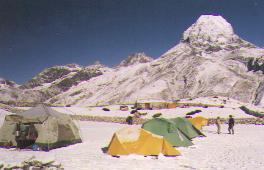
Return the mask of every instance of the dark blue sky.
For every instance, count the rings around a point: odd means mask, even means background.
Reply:
[[[98,60],[105,65],[112,66],[117,64],[124,59],[130,54],[136,52],[144,52],[148,55],[156,58],[180,41],[182,32],[195,22],[200,15],[205,14],[218,14],[223,16],[227,21],[231,23],[236,33],[243,38],[259,46],[264,47],[264,0],[23,0],[0,0],[0,76],[21,83],[25,82],[47,67],[72,63],[76,63],[82,65],[88,65],[93,63]]]

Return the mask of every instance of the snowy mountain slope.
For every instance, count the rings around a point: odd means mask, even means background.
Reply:
[[[148,62],[115,69],[108,73],[89,80],[71,88],[66,92],[54,97],[50,102],[56,104],[71,104],[83,106],[133,102],[139,99],[158,99],[171,100],[181,98],[192,98],[202,96],[213,96],[217,95],[230,97],[245,102],[259,104],[263,104],[263,93],[264,89],[263,74],[264,70],[261,63],[264,57],[264,50],[259,48],[235,35],[233,29],[229,23],[220,16],[214,16],[209,15],[202,16],[189,28],[183,33],[183,37],[180,43],[165,53],[158,59]]]
[[[37,91],[31,90],[30,89],[30,93],[28,90],[23,90],[19,88],[19,85],[12,81],[6,80],[2,78],[0,78],[0,102],[3,103],[11,105],[16,105],[16,103],[20,101],[27,102],[35,102],[36,100],[40,100],[41,93]]]
[[[57,95],[62,92],[67,91],[71,87],[79,84],[80,82],[88,80],[93,77],[101,75],[106,71],[111,69],[104,66],[99,63],[85,67],[74,64],[69,64],[65,66],[57,66],[51,67],[46,69],[40,73],[23,85],[1,86],[0,89],[0,95],[1,97],[0,102],[8,104],[19,105],[21,106],[26,105],[33,105],[40,102],[44,102],[50,98]]]
[[[82,106],[112,104],[123,103],[133,103],[137,100],[142,99],[150,99],[173,100],[181,98],[192,98],[206,96],[223,96],[233,98],[240,101],[248,103],[253,103],[257,105],[264,105],[264,75],[264,50],[242,39],[234,33],[232,26],[222,16],[203,15],[183,33],[182,40],[175,46],[166,52],[158,59],[154,60],[143,53],[135,54],[122,61],[116,68],[109,68],[100,64],[83,67],[75,64],[63,66],[58,66],[46,69],[24,85],[14,89],[8,86],[9,93],[4,93],[0,87],[0,96],[8,100],[21,101],[28,101],[29,99],[35,101],[45,101],[52,104],[61,105],[75,105]],[[19,94],[17,98],[8,98],[8,95],[18,90],[15,94]],[[24,95],[19,95],[27,93],[26,100]]]

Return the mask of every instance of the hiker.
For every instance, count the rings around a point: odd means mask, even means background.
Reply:
[[[19,121],[20,122],[16,123],[15,132],[15,140],[17,144],[17,148],[19,149],[23,149],[25,144],[26,138],[26,133],[27,135],[26,130],[27,130],[25,125],[23,124]]]
[[[231,133],[234,134],[234,126],[235,122],[233,117],[231,116],[233,115],[229,115],[228,126],[228,130],[230,135]]]
[[[16,123],[14,132],[15,136],[15,140],[17,144],[16,148],[20,148],[21,144],[20,139],[20,126],[21,122],[17,122],[19,123]]]
[[[19,136],[20,140],[19,138],[20,142],[20,149],[22,149],[26,148],[27,141],[26,137],[28,132],[28,126],[25,124],[21,123],[20,126],[20,138]]]
[[[126,118],[126,122],[130,125],[133,125],[133,119],[134,115],[137,111],[137,109],[133,110],[129,113],[131,114]]]
[[[130,125],[134,124],[133,123],[133,117],[132,116],[128,116],[126,119],[126,122]]]
[[[221,128],[220,123],[221,125],[220,117],[217,117],[216,122],[215,121],[217,128],[217,133],[220,134],[221,132]]]

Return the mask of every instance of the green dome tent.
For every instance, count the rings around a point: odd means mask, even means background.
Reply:
[[[186,136],[177,128],[173,122],[168,120],[164,118],[155,118],[145,122],[142,126],[142,128],[153,133],[164,137],[168,142],[174,146],[183,146],[185,147],[193,145],[193,144],[190,139]]]
[[[181,132],[185,134],[188,138],[192,139],[199,136],[206,136],[203,133],[194,126],[193,125],[189,120],[188,122],[188,119],[180,117],[178,117],[176,118],[170,119]]]
[[[82,141],[79,134],[79,130],[69,115],[64,114],[50,108],[44,105],[38,105],[38,106],[21,113],[6,116],[3,125],[0,130],[0,147],[8,147],[17,146],[15,138],[15,131],[18,126],[21,132],[21,124],[24,130],[26,131],[22,133],[28,133],[29,129],[26,130],[28,127],[33,126],[37,132],[37,137],[34,142],[36,144],[43,150],[47,151],[56,148],[70,145],[71,144],[83,142]]]

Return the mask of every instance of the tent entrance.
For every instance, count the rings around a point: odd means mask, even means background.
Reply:
[[[16,139],[17,145],[18,148],[23,149],[31,147],[35,143],[38,136],[38,133],[33,123],[27,124],[25,124],[21,123],[23,124],[18,124],[17,127]]]

